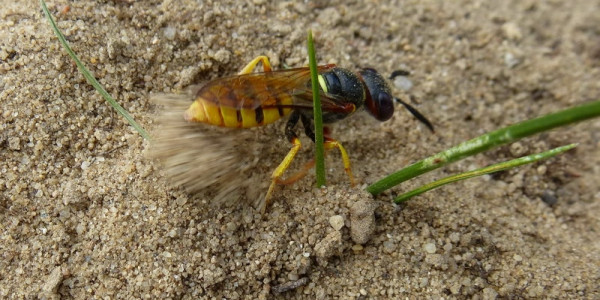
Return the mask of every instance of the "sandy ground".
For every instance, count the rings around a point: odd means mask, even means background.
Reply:
[[[600,1],[377,1],[361,2],[327,1],[273,3],[257,0],[243,4],[233,1],[52,1],[48,4],[71,45],[104,86],[146,129],[160,132],[155,119],[162,109],[149,101],[152,93],[175,93],[190,85],[236,72],[256,55],[270,55],[275,68],[306,64],[305,38],[308,27],[314,30],[319,61],[353,69],[368,65],[388,74],[397,69],[409,70],[412,89],[393,91],[433,120],[437,130],[433,135],[401,108],[389,122],[379,123],[363,115],[334,125],[332,134],[347,147],[359,185],[351,189],[336,152],[328,157],[328,187],[316,190],[313,175],[276,192],[274,202],[263,217],[242,199],[222,206],[211,205],[211,193],[190,194],[170,184],[160,164],[146,155],[153,146],[130,128],[85,81],[54,36],[36,1],[5,2],[0,9],[0,294],[2,298],[212,298],[217,299],[316,298],[492,299],[497,298],[600,298],[600,164],[600,120],[594,120],[537,136],[467,159],[372,199],[364,190],[366,185],[416,160],[493,129],[598,98],[600,91]],[[574,142],[581,143],[577,149],[550,160],[487,177],[450,185],[423,195],[400,207],[389,200],[401,191],[441,176]],[[249,180],[261,183],[290,148],[282,133],[284,122],[249,132],[255,141]],[[299,168],[313,154],[307,146],[292,168]],[[362,227],[366,244],[356,236]]]

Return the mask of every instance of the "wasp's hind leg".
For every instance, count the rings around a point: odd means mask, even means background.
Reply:
[[[250,74],[258,64],[260,61],[262,64],[264,72],[271,72],[272,68],[269,60],[267,56],[258,56],[245,66],[238,74],[239,75]]]
[[[271,184],[268,190],[267,194],[265,198],[265,203],[261,210],[263,214],[266,208],[269,204],[272,193],[276,185],[280,182],[280,178],[281,178],[286,169],[288,169],[291,163],[300,149],[301,147],[301,142],[296,134],[293,129],[298,122],[300,117],[299,111],[293,111],[290,116],[286,125],[285,132],[287,139],[291,142],[293,146],[283,160],[279,165],[273,172],[271,176]]]

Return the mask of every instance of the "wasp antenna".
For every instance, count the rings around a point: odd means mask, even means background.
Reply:
[[[389,78],[389,79],[393,80],[395,77],[400,76],[409,76],[410,74],[410,72],[406,70],[396,70],[392,72]]]
[[[400,103],[416,118],[424,124],[429,128],[431,132],[435,133],[432,123],[416,109],[412,106],[398,98],[394,98],[394,100]]]

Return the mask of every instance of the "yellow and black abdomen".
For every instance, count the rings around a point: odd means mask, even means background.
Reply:
[[[271,92],[277,89],[271,81],[267,80],[268,76],[254,76],[250,74],[223,78],[210,81],[195,94],[195,100],[185,113],[184,116],[187,121],[200,122],[223,127],[236,128],[247,128],[260,126],[272,123],[287,115],[291,112],[292,99],[291,95]]]

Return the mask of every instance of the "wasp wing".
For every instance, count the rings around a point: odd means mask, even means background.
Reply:
[[[206,101],[210,101],[222,107],[228,107],[236,109],[276,108],[284,108],[306,110],[313,110],[312,91],[310,77],[310,71],[308,67],[279,70],[275,71],[237,75],[216,79],[207,83],[195,95],[201,97]],[[348,111],[348,105],[340,98],[321,91],[321,104],[322,110],[335,112]],[[334,64],[319,66],[317,70],[319,74],[330,70],[336,66]]]

